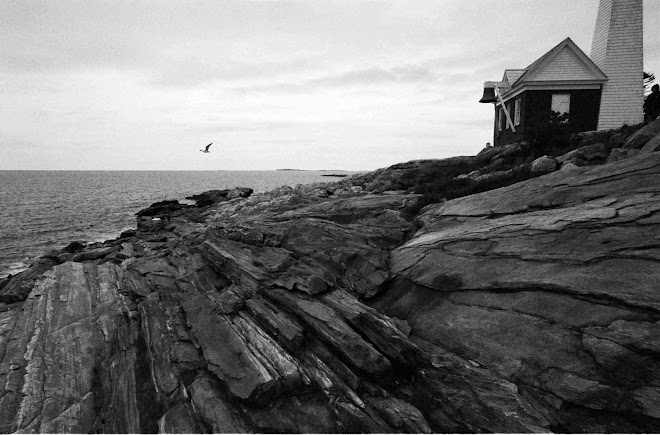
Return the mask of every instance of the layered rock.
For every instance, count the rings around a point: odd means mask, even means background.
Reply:
[[[151,383],[145,366],[146,360],[140,356],[138,328],[139,324],[135,303],[121,295],[117,285],[120,269],[113,264],[97,265],[67,262],[44,273],[36,283],[28,298],[19,306],[11,306],[3,312],[0,372],[0,431],[5,432],[63,432],[88,433],[98,430],[113,432],[141,432],[155,429],[153,418],[144,410],[145,404],[137,401],[139,390],[143,389],[147,396],[153,396],[153,388],[143,386]]]
[[[422,413],[397,388],[417,373],[421,352],[393,321],[358,300],[377,293],[388,278],[388,250],[401,244],[415,228],[411,220],[418,207],[418,195],[364,195],[328,204],[313,200],[285,212],[267,213],[266,209],[281,207],[277,197],[272,204],[235,199],[211,211],[214,224],[203,226],[174,215],[168,227],[148,229],[106,247],[88,247],[41,276],[25,302],[6,306],[2,323],[8,349],[0,353],[5,380],[0,395],[4,412],[0,420],[3,431],[104,432],[182,431],[346,432],[432,431]],[[242,219],[226,217],[238,207],[243,208]]]
[[[50,254],[25,272],[0,283],[0,429],[4,432],[411,432],[652,432],[660,421],[660,267],[660,154],[653,153],[602,166],[576,167],[492,191],[425,206],[429,198],[402,191],[472,171],[486,156],[425,162],[417,161],[334,183],[284,188],[257,196],[246,190],[212,192],[198,197],[198,208],[173,202],[158,203],[137,215],[143,225],[115,240]],[[556,165],[547,158],[537,164],[539,174]]]
[[[397,277],[388,292],[374,305],[386,313],[407,320],[417,335],[445,352],[460,355],[491,371],[539,413],[538,421],[547,421],[551,428],[572,431],[654,431],[660,416],[660,357],[655,346],[660,340],[660,243],[660,185],[657,180],[660,169],[660,155],[654,154],[609,165],[563,171],[498,190],[431,206],[418,217],[423,226],[411,240],[392,252],[391,271]]]

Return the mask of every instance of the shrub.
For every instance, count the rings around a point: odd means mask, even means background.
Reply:
[[[414,187],[412,192],[422,194],[422,203],[425,205],[430,204],[483,192],[514,184],[534,177],[530,172],[531,164],[523,164],[508,171],[499,173],[481,180],[475,180],[467,178],[456,178],[440,183],[434,181],[419,184]]]
[[[544,155],[548,155],[555,156],[560,155],[570,150],[571,146],[570,134],[571,126],[568,114],[562,114],[552,111],[538,114],[529,124],[535,126],[529,129],[525,134],[525,139],[529,144],[530,153],[528,158],[533,160]]]

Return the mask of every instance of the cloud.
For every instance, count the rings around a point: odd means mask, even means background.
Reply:
[[[185,55],[183,60],[174,58],[162,61],[168,68],[152,69],[144,82],[150,86],[170,88],[193,88],[215,83],[225,84],[242,83],[250,81],[271,81],[279,78],[312,73],[325,66],[321,60],[308,56],[286,56],[276,61],[264,61],[237,59],[208,59],[207,55],[192,56]]]
[[[431,82],[437,80],[437,76],[436,72],[429,68],[419,65],[403,65],[398,67],[386,68],[381,68],[375,67],[350,71],[332,76],[328,76],[308,81],[307,86],[336,87],[359,85],[382,84],[400,84],[426,82]]]
[[[242,94],[296,94],[346,88],[358,89],[369,87],[387,85],[409,85],[437,83],[440,77],[436,68],[421,64],[406,64],[388,67],[367,67],[361,66],[330,74],[320,74],[310,77],[291,77],[285,80],[273,80],[266,83],[259,83],[247,85],[231,86],[232,91]]]
[[[242,120],[237,120],[227,123],[209,122],[195,128],[196,131],[210,135],[222,135],[230,133],[247,134],[281,131],[292,131],[304,124],[304,121],[295,122],[291,121],[278,122],[272,121],[254,121],[247,118]]]

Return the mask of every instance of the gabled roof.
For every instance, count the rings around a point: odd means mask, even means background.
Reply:
[[[603,83],[609,79],[595,64],[570,38],[567,38],[524,69],[509,69],[505,70],[504,78],[512,87],[504,93],[503,98],[519,90],[524,84],[539,84],[545,82],[568,84],[572,82],[591,83]]]
[[[502,81],[506,81],[511,86],[513,86],[518,79],[528,70],[525,69],[506,69],[503,77]]]
[[[565,66],[567,62],[573,66],[582,67],[583,75],[579,79],[603,80],[607,80],[607,76],[598,67],[570,38],[567,38],[560,43],[526,68],[527,72],[520,79],[530,81],[540,78],[542,71],[551,76],[544,79],[552,79],[571,78],[578,79],[573,71],[571,76],[566,77],[566,73],[562,76],[561,72],[566,70]],[[564,68],[551,68],[554,66],[560,66]],[[555,74],[555,77],[547,73]]]

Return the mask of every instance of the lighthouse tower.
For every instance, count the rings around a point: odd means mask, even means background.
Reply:
[[[608,76],[608,81],[603,85],[599,115],[598,130],[617,128],[625,124],[632,125],[643,122],[643,0],[600,0],[596,24],[592,43],[591,60]]]

